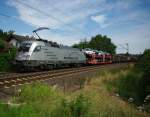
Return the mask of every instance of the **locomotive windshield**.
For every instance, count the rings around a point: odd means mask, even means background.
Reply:
[[[32,43],[22,43],[19,49],[19,52],[29,52],[30,46],[31,48]]]

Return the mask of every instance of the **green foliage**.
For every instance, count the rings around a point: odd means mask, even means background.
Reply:
[[[11,65],[11,61],[15,58],[17,50],[15,50],[17,49],[13,47],[11,48],[6,52],[1,53],[0,56],[0,71],[6,71],[10,70],[12,66]]]
[[[141,95],[143,91],[143,85],[141,81],[142,81],[142,73],[137,74],[135,71],[130,71],[125,75],[120,75],[120,77],[117,82],[117,90],[118,90],[117,92],[123,97],[128,98],[126,99],[131,98],[133,98],[135,102],[140,103],[144,102],[143,101],[143,96]]]
[[[108,89],[112,89],[113,86],[117,87],[117,92],[123,97],[127,98],[127,99],[131,97],[132,98],[134,98],[136,104],[137,103],[143,103],[146,96],[150,94],[150,50],[146,50],[140,58],[138,62],[136,63],[135,67],[132,68],[134,69],[128,69],[130,70],[126,73],[128,74],[121,74],[119,79],[111,82],[106,83],[108,84]]]
[[[46,100],[48,97],[55,96],[55,90],[51,88],[47,87],[49,86],[42,85],[41,83],[38,83],[34,84],[30,86],[26,86],[22,88],[22,91],[20,95],[20,100],[23,101],[30,103],[31,102],[32,104],[32,102],[37,100],[40,101]]]
[[[29,86],[24,86],[21,90],[21,92],[19,98],[14,98],[13,102],[15,103],[19,103],[22,105],[15,107],[16,106],[12,106],[0,105],[0,116],[23,117],[65,117],[86,117],[88,114],[88,110],[90,106],[90,104],[87,98],[84,97],[86,96],[81,95],[77,95],[76,98],[71,98],[73,99],[68,100],[66,96],[64,95],[59,91],[51,87],[49,87],[46,85],[39,83],[34,84]]]
[[[89,112],[90,105],[89,101],[86,97],[81,94],[79,95],[75,98],[73,98],[73,99],[69,101],[65,99],[62,99],[61,105],[57,108],[56,109],[53,113],[52,115],[55,117],[87,117],[89,115],[88,110]]]
[[[4,43],[7,43],[7,39],[15,32],[13,31],[4,32],[3,30],[0,30],[0,71],[6,71],[11,70],[12,67],[10,63],[11,63],[11,61],[15,58],[16,52],[17,51],[16,48],[12,47],[11,48],[5,47],[9,45]],[[8,49],[5,49],[6,48]]]
[[[17,107],[10,107],[5,104],[1,104],[0,102],[0,116],[3,117],[37,117],[37,115],[34,111],[32,106],[28,105],[24,105]]]
[[[127,99],[129,98],[133,98],[135,102],[135,103],[140,104],[142,104],[143,103],[146,96],[150,94],[150,89],[148,88],[150,83],[149,84],[148,80],[145,80],[148,78],[145,78],[143,73],[139,71],[133,69],[133,70],[128,71],[128,73],[126,74],[122,74],[120,75],[118,80],[115,80],[111,82],[108,82],[109,85],[107,86],[116,87],[116,92],[117,92],[123,97]]]
[[[143,75],[142,78],[141,82],[142,86],[141,97],[142,95],[143,99],[148,95],[150,94],[150,49],[146,50],[145,50],[143,54],[140,58],[137,64],[136,65],[137,71],[142,72]]]
[[[44,84],[38,83],[31,85],[27,85],[23,87],[19,96],[19,97],[14,98],[12,105],[2,104],[0,102],[0,117],[129,117],[129,115],[131,115],[130,117],[140,117],[140,114],[134,111],[133,112],[127,107],[129,106],[122,104],[121,106],[120,100],[116,99],[117,98],[112,97],[99,87],[102,86],[100,82],[101,81],[96,80],[95,83],[90,85],[90,87],[85,90],[82,90],[78,92],[76,92],[70,95],[67,94],[65,95],[58,90],[52,87],[50,87]],[[14,106],[14,104],[19,104],[19,106]]]
[[[15,32],[11,30],[7,32],[4,32],[4,31],[0,29],[0,37],[1,39],[6,41],[6,40]]]
[[[111,39],[106,36],[98,35],[94,36],[96,37],[92,37],[90,41],[88,43],[86,40],[82,42],[81,42],[78,44],[73,45],[73,47],[82,49],[85,48],[90,48],[103,51],[113,54],[115,54],[116,50],[116,46],[111,42]]]
[[[91,42],[90,40],[89,44],[91,48],[103,51],[113,54],[115,54],[115,51],[116,47],[111,41],[111,39],[106,36],[98,35],[94,36],[96,37],[92,37]]]
[[[86,99],[81,93],[75,100],[71,101],[70,105],[71,111],[73,117],[86,117],[88,114],[88,112],[90,104],[88,100],[89,99]]]
[[[144,73],[144,75],[149,76],[150,74],[150,49],[146,49],[148,50],[145,50],[143,54],[139,59],[138,63],[136,65],[137,69],[138,69]]]

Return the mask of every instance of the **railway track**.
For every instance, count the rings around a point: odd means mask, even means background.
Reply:
[[[87,67],[73,68],[68,69],[64,69],[48,71],[41,72],[27,73],[19,74],[21,73],[0,75],[0,89],[5,88],[9,88],[18,86],[26,84],[30,84],[36,81],[43,81],[50,80],[71,76],[76,74],[80,74],[84,72],[84,73],[86,72],[90,72],[96,70],[100,68],[102,68],[105,66],[91,66]]]

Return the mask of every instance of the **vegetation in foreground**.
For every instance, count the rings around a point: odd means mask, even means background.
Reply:
[[[96,77],[93,77],[93,79],[85,85],[83,89],[77,91],[72,93],[68,92],[69,93],[64,93],[60,90],[54,87],[50,87],[44,84],[38,83],[31,85],[24,86],[21,90],[21,91],[18,97],[14,97],[10,102],[9,104],[5,104],[1,103],[0,106],[0,116],[5,117],[59,117],[147,117],[149,116],[145,112],[141,112],[136,109],[133,104],[131,104],[121,99],[108,91],[107,83],[109,80],[113,80],[119,77],[120,75],[125,73],[122,70],[118,73],[115,71],[112,72],[106,71],[102,73]]]
[[[138,107],[142,108],[140,109],[145,111],[150,112],[150,75],[150,49],[148,50],[146,50],[143,55],[139,58],[139,60],[134,67],[131,68],[123,71],[118,74],[119,76],[113,80],[110,80],[114,77],[110,77],[111,79],[105,79],[105,83],[108,89],[112,92],[116,92],[123,98],[127,100],[130,99],[137,105],[142,105]],[[115,75],[110,75],[113,76]]]
[[[7,40],[13,33],[13,31],[5,32],[4,33],[1,29],[0,31],[0,71],[9,71],[13,69],[11,64],[12,60],[14,60],[17,50],[16,48],[11,46],[11,45],[8,44]]]

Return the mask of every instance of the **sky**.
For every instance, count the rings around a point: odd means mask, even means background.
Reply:
[[[142,53],[146,49],[150,48],[150,0],[0,0],[0,29],[3,29],[5,31],[14,30],[16,34],[25,35],[33,35],[32,31],[39,27],[47,27],[51,30],[44,30],[39,32],[40,37],[49,40],[54,41],[61,44],[67,45],[71,45],[79,42],[85,39],[90,40],[94,36],[98,34],[106,35],[111,38],[113,43],[118,46],[117,53],[126,53],[126,43],[130,44],[129,45],[129,52],[135,54]]]

